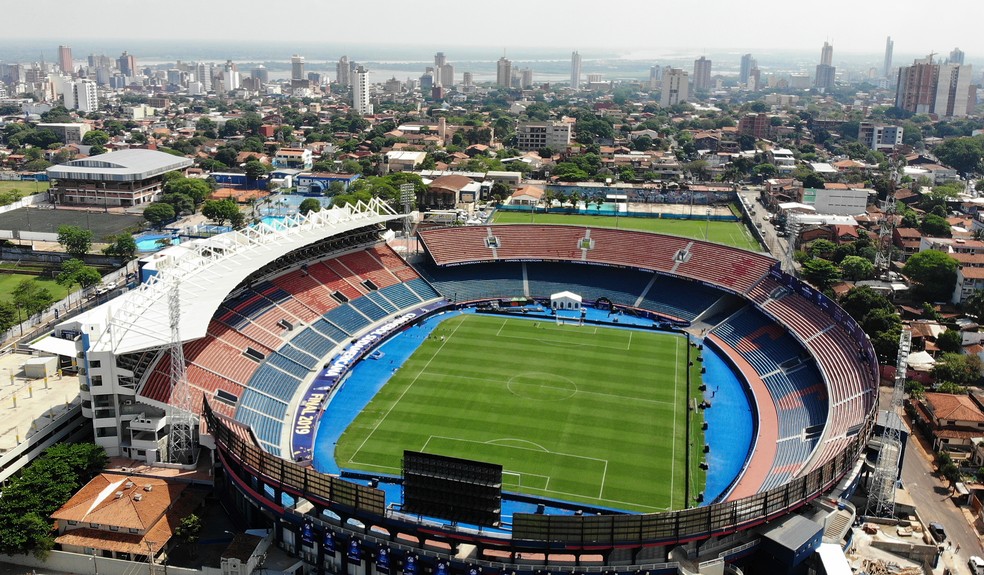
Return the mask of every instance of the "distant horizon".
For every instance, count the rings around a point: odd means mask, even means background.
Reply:
[[[310,71],[327,70],[343,54],[353,61],[378,64],[432,64],[434,52],[443,51],[451,64],[493,63],[504,54],[502,47],[467,45],[401,46],[376,43],[368,44],[339,44],[320,42],[271,39],[243,44],[233,40],[209,40],[179,44],[155,39],[133,39],[117,38],[98,40],[90,38],[54,39],[36,37],[29,40],[0,39],[0,62],[38,62],[43,57],[46,62],[56,62],[58,45],[71,46],[75,62],[84,62],[89,53],[116,57],[125,50],[136,57],[138,65],[156,66],[181,61],[223,62],[228,59],[244,64],[287,63],[293,54],[304,56]],[[700,52],[684,48],[664,49],[618,49],[610,47],[596,49],[588,47],[570,49],[541,47],[527,47],[505,52],[505,57],[519,64],[535,62],[569,62],[571,53],[576,50],[581,54],[583,74],[591,72],[589,64],[610,61],[633,62],[647,62],[653,65],[687,66],[702,55],[714,61],[715,71],[737,69],[742,54],[752,53],[764,69],[779,63],[786,65],[799,64],[808,68],[818,63],[820,50],[780,49],[750,51],[739,48],[721,48]],[[838,51],[835,45],[834,64],[853,68],[882,65],[883,53]],[[894,52],[893,66],[905,65],[928,54]],[[949,54],[948,50],[935,55],[942,60]],[[965,63],[976,64],[971,55],[967,55]],[[459,67],[456,72],[469,71]]]
[[[573,50],[613,57],[641,53],[680,54],[689,59],[712,53],[810,53],[816,61],[825,40],[834,45],[834,60],[851,61],[866,55],[881,59],[887,35],[895,40],[896,62],[934,52],[944,55],[959,46],[971,61],[984,57],[984,36],[978,33],[979,18],[961,17],[959,5],[954,8],[956,17],[930,27],[925,19],[914,16],[926,10],[923,3],[910,0],[859,2],[852,0],[827,0],[821,5],[794,3],[780,7],[768,0],[706,0],[698,6],[647,0],[624,0],[616,5],[602,7],[586,0],[567,0],[563,3],[499,0],[494,7],[467,3],[450,9],[443,6],[411,6],[396,0],[377,0],[371,6],[318,0],[299,6],[282,7],[258,0],[170,0],[165,10],[150,11],[134,0],[98,0],[88,3],[68,3],[58,0],[36,0],[5,6],[4,46],[51,44],[51,51],[66,43],[106,50],[138,42],[157,43],[182,53],[184,44],[235,44],[244,55],[257,44],[283,46],[288,55],[313,45],[340,48],[356,58],[373,59],[379,51],[402,53],[474,51],[477,44],[488,45],[488,56],[535,53],[568,54]],[[311,58],[323,58],[336,53],[311,51]]]

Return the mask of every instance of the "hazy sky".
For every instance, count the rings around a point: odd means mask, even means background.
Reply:
[[[397,0],[311,0],[284,4],[275,0],[166,0],[158,3],[145,0],[95,0],[71,3],[65,0],[5,1],[2,11],[4,42],[22,38],[36,42],[48,38],[53,44],[74,39],[145,39],[263,41],[325,41],[334,44],[405,44],[449,50],[456,46],[577,48],[583,52],[596,48],[637,53],[647,50],[701,53],[705,50],[817,50],[828,40],[835,46],[835,60],[838,53],[882,53],[887,34],[894,38],[896,54],[946,53],[959,46],[971,61],[984,56],[984,35],[978,32],[984,9],[979,0],[950,0],[944,13],[935,13],[925,2],[912,0],[828,0],[807,2],[768,0],[612,0],[511,0],[444,2]]]

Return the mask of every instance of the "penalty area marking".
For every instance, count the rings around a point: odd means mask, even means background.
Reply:
[[[608,460],[604,459],[580,455],[551,451],[536,443],[517,438],[500,438],[484,441],[472,440],[435,435],[430,435],[419,451],[426,452],[432,440],[441,440],[449,442],[456,442],[477,444],[549,454],[555,456],[584,460],[603,464],[599,486],[598,496],[593,499],[615,503],[628,504],[612,500],[607,500],[602,497],[607,477]],[[531,487],[526,487],[547,493],[588,498],[593,498],[589,495],[569,493],[547,489],[538,489]],[[548,477],[547,486],[551,477],[538,474],[512,471],[513,474]],[[527,447],[520,445],[505,445],[500,442],[513,442],[535,446],[536,447]]]

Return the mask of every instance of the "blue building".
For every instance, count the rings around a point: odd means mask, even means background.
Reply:
[[[329,192],[330,187],[333,182],[342,182],[346,191],[352,183],[360,178],[360,174],[346,174],[319,172],[305,172],[295,176],[295,181],[298,193],[308,195],[324,195]]]

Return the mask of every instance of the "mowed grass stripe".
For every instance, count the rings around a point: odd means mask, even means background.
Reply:
[[[444,321],[389,381],[340,438],[335,452],[340,467],[398,474],[403,450],[420,450],[502,464],[507,472],[507,489],[542,496],[638,511],[650,511],[682,506],[684,493],[686,392],[686,339],[675,335],[583,326],[567,326],[494,316],[461,315]]]

